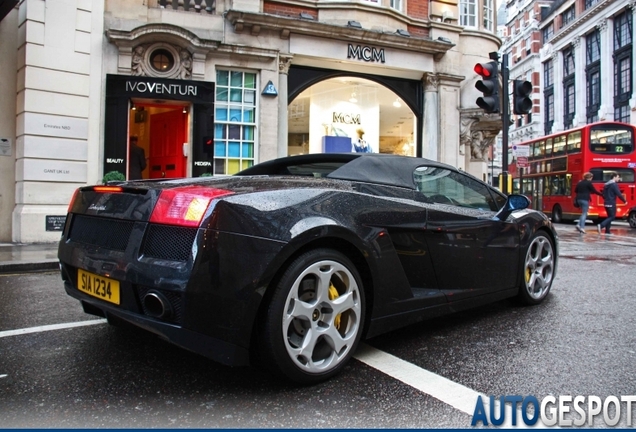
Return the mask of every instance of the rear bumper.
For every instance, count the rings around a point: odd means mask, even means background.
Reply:
[[[227,366],[249,366],[249,353],[247,349],[207,335],[187,329],[177,325],[159,321],[149,317],[121,309],[115,306],[111,306],[79,291],[68,282],[64,283],[66,293],[84,304],[84,309],[104,317],[113,316],[140,328],[155,334],[173,344],[211,359]]]

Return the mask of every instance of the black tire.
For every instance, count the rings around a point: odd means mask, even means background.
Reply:
[[[559,205],[555,205],[552,210],[551,219],[552,223],[561,223],[563,220],[563,216],[561,207]]]
[[[545,232],[539,231],[532,238],[526,250],[524,258],[521,278],[519,286],[518,298],[523,304],[530,305],[535,305],[540,303],[545,299],[549,292],[555,275],[556,265],[556,260],[554,244],[551,239]]]
[[[636,211],[631,211],[628,216],[627,220],[631,228],[636,228]]]
[[[258,353],[263,366],[275,375],[300,384],[313,384],[327,379],[339,373],[350,359],[356,349],[363,332],[365,313],[365,299],[361,279],[356,268],[346,256],[335,250],[320,248],[303,253],[289,265],[278,282],[261,318],[258,335]]]

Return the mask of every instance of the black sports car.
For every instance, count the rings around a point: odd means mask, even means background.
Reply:
[[[450,166],[424,159],[391,155],[349,153],[293,156],[260,163],[234,176],[124,182],[79,188],[72,200],[59,248],[62,277],[67,294],[79,300],[87,313],[106,317],[111,324],[134,324],[176,344],[227,365],[259,364],[283,377],[302,383],[314,383],[337,374],[350,358],[361,340],[428,318],[515,296],[526,304],[538,304],[548,295],[557,270],[558,236],[545,214],[528,209],[529,199],[520,195],[506,196],[477,179]]]

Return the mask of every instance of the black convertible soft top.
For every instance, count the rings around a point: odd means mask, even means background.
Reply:
[[[406,156],[385,154],[351,153],[322,153],[316,154],[298,155],[275,159],[258,164],[236,174],[238,176],[261,175],[299,175],[364,182],[416,189],[413,176],[413,172],[417,167],[424,166],[440,167],[454,171],[458,170],[449,165],[426,159]]]

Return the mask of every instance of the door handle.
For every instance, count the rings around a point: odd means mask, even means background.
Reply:
[[[162,171],[162,175],[161,173],[162,178],[165,178],[165,171]]]

